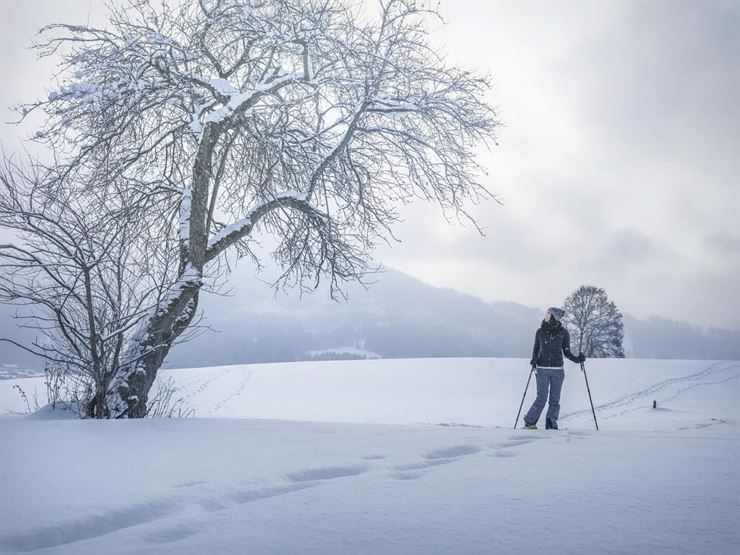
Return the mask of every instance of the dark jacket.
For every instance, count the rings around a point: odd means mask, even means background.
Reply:
[[[534,366],[547,367],[563,367],[563,355],[575,363],[579,363],[579,359],[570,352],[570,339],[568,330],[557,320],[551,318],[550,322],[543,321],[541,326],[536,332],[532,358],[531,363]]]

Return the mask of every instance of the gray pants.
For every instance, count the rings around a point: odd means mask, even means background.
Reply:
[[[549,404],[546,417],[556,424],[559,414],[560,406],[559,402],[565,374],[563,369],[550,369],[536,368],[537,397],[524,418],[525,424],[529,425],[536,424],[543,410],[548,397],[548,389],[549,391]]]

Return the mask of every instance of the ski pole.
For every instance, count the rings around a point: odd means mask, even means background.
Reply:
[[[533,372],[535,367],[533,366],[532,365],[530,372],[525,388],[521,403],[520,404],[519,410],[517,415],[514,427],[514,429],[516,429],[520,415],[526,395],[531,378]]]
[[[587,375],[585,368],[585,364],[581,361],[580,365],[583,372],[587,388],[589,399],[591,406],[597,432],[599,429],[594,408],[592,399],[588,380]]]

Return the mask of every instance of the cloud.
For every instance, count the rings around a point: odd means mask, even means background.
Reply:
[[[500,147],[484,158],[490,174],[489,188],[502,196],[505,207],[476,211],[489,234],[484,241],[462,233],[444,245],[432,241],[434,249],[415,248],[394,255],[399,267],[435,283],[465,289],[484,296],[542,305],[586,282],[601,284],[638,315],[657,314],[681,318],[680,305],[688,298],[694,305],[693,320],[740,329],[736,282],[737,268],[726,259],[733,254],[738,230],[740,150],[740,72],[736,71],[740,53],[740,5],[733,2],[698,3],[657,1],[649,3],[621,2],[559,5],[493,2],[484,5],[461,1],[446,5],[449,23],[441,32],[456,62],[492,71],[495,86],[492,95],[507,126],[501,131]],[[419,240],[434,235],[434,219],[411,219],[398,230],[403,236],[412,225]]]
[[[585,267],[595,268],[602,273],[612,275],[622,275],[637,268],[641,270],[647,262],[652,264],[656,262],[655,258],[659,256],[661,264],[666,262],[667,252],[659,247],[653,240],[637,229],[619,229],[609,233],[603,240],[595,244],[588,256],[583,259]]]
[[[731,234],[726,231],[720,231],[704,237],[703,242],[705,247],[722,255],[737,257],[740,257],[740,236]]]
[[[692,321],[740,329],[740,293],[736,287],[740,236],[737,209],[740,204],[740,125],[740,72],[736,71],[740,52],[740,3],[735,1],[691,2],[687,0],[615,1],[584,3],[535,3],[481,0],[456,0],[441,4],[448,24],[431,28],[430,38],[448,54],[448,62],[491,74],[494,86],[489,97],[507,126],[500,130],[500,146],[480,156],[489,173],[485,183],[505,204],[486,203],[471,210],[488,234],[482,239],[472,227],[449,226],[435,208],[418,203],[402,209],[405,221],[393,229],[404,243],[377,250],[378,259],[432,284],[449,286],[490,300],[501,299],[541,306],[555,304],[582,283],[594,283],[604,287],[628,313],[684,318],[689,303]],[[85,22],[91,3],[87,0],[71,2],[0,3],[5,46],[0,52],[0,70],[8,82],[0,91],[0,108],[40,95],[48,85],[48,65],[38,65],[25,47],[36,28],[53,21]],[[2,139],[16,139],[17,129],[2,126]],[[98,23],[104,10],[92,3],[92,22]]]

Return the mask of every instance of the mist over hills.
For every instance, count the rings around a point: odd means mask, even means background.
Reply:
[[[487,304],[472,296],[445,289],[434,288],[396,271],[387,271],[367,290],[355,285],[348,288],[348,301],[333,302],[324,289],[299,299],[294,293],[273,295],[268,288],[257,282],[239,283],[231,299],[209,295],[202,302],[208,316],[206,323],[220,332],[206,333],[174,351],[168,361],[175,366],[186,360],[207,364],[202,347],[207,344],[219,353],[220,363],[304,360],[309,351],[363,350],[385,357],[510,356],[530,350],[532,322],[538,322],[539,310],[510,303]]]
[[[529,357],[534,333],[542,318],[542,309],[509,302],[486,302],[474,296],[443,288],[434,287],[395,270],[388,270],[376,276],[368,289],[352,283],[347,289],[348,301],[331,301],[325,287],[301,297],[294,291],[275,293],[269,286],[244,270],[237,270],[229,282],[231,296],[202,294],[201,304],[205,317],[202,324],[209,327],[190,340],[174,347],[165,363],[167,367],[183,367],[377,356],[386,358],[429,357]],[[625,315],[625,349],[627,357],[740,360],[740,331],[707,329],[658,317],[641,320]],[[18,328],[10,307],[0,305],[0,336],[26,342],[34,338],[33,331]],[[0,342],[0,363],[38,368],[42,366],[35,357],[5,342]]]
[[[199,337],[174,348],[167,362],[171,367],[254,362],[291,361],[314,358],[353,358],[367,354],[386,358],[429,357],[529,357],[532,347],[534,332],[541,320],[543,309],[505,301],[489,302],[451,289],[434,287],[395,270],[389,269],[375,277],[375,282],[367,290],[357,285],[348,287],[348,301],[332,302],[325,288],[299,298],[295,292],[274,294],[267,285],[250,277],[233,280],[233,297],[206,295],[201,303],[206,315],[205,323],[219,332],[206,331]],[[625,346],[627,356],[643,358],[740,359],[740,331],[710,329],[657,317],[641,320],[625,315]]]

